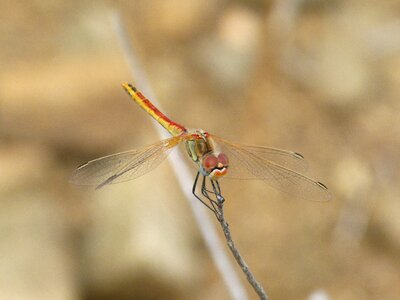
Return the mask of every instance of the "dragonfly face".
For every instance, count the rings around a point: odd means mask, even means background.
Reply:
[[[223,153],[216,154],[214,144],[212,139],[208,133],[201,130],[197,130],[191,134],[191,138],[186,141],[186,146],[188,153],[192,160],[198,164],[201,172],[205,176],[207,176],[214,180],[217,180],[224,176],[227,173],[229,161],[227,156]]]
[[[223,153],[219,153],[217,156],[215,153],[209,153],[204,156],[201,161],[201,168],[200,168],[203,175],[208,176],[213,180],[217,180],[223,177],[227,173],[228,169],[228,165],[229,161],[227,156]]]

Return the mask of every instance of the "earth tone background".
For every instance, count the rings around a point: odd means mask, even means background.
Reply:
[[[335,0],[227,1],[222,0],[58,1],[4,1],[0,16],[0,299],[64,300],[85,299],[228,299],[229,295],[205,247],[189,208],[167,162],[151,173],[136,180],[95,191],[70,185],[67,180],[74,169],[86,160],[152,143],[158,138],[147,115],[129,100],[120,86],[120,82],[133,81],[110,22],[110,11],[119,11],[159,101],[170,118],[192,128],[201,128],[240,143],[259,144],[294,150],[304,154],[310,164],[308,174],[327,184],[335,195],[333,201],[321,204],[295,199],[258,182],[228,180],[221,182],[226,200],[226,215],[238,247],[272,299],[308,299],[314,293],[326,294],[331,299],[400,299],[400,191],[399,187],[400,145],[400,1]],[[249,288],[250,299],[257,298]]]

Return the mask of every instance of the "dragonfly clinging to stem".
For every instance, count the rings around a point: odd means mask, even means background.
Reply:
[[[218,181],[223,178],[244,179],[260,179],[271,186],[297,197],[317,201],[325,201],[331,199],[331,194],[325,185],[301,174],[306,169],[306,164],[302,155],[295,152],[260,146],[247,146],[234,143],[203,130],[188,130],[183,126],[172,121],[155,107],[143,94],[130,84],[124,83],[122,86],[135,102],[164,127],[173,136],[141,148],[110,155],[90,161],[77,168],[71,178],[71,182],[82,185],[94,185],[97,189],[106,185],[130,180],[141,176],[157,167],[167,156],[170,151],[178,145],[184,143],[188,154],[192,161],[196,164],[198,169],[192,189],[193,195],[217,215],[216,205],[224,201]],[[197,186],[201,177],[201,195],[198,194]],[[212,190],[207,189],[207,180],[211,183]]]

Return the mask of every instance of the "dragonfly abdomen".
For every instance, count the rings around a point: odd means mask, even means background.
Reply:
[[[172,121],[160,111],[139,91],[135,87],[125,82],[122,86],[135,102],[151,116],[167,130],[171,135],[176,136],[180,135],[187,131],[185,127],[179,124]]]

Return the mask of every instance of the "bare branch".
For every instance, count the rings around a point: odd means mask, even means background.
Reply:
[[[248,281],[258,295],[260,299],[264,300],[268,300],[268,297],[262,286],[256,279],[250,270],[248,266],[242,257],[239,251],[236,247],[231,236],[231,231],[230,233],[229,225],[225,219],[224,215],[223,206],[224,200],[221,195],[217,195],[216,217],[220,224],[224,233],[227,243],[235,259],[245,275]]]
[[[173,161],[174,168],[173,169],[180,185],[181,189],[189,203],[198,226],[211,256],[225,283],[232,298],[236,300],[244,300],[248,299],[247,293],[226,253],[222,244],[218,237],[215,227],[209,216],[199,201],[196,201],[191,193],[192,182],[190,180],[193,176],[184,162],[184,160],[180,153],[177,151],[170,154],[169,158]],[[128,37],[123,24],[118,13],[112,12],[110,16],[112,25],[119,43],[123,52],[125,59],[137,85],[150,97],[155,105],[160,108],[150,84],[137,56]],[[158,125],[155,121],[155,127],[161,138],[165,138],[166,131]]]

